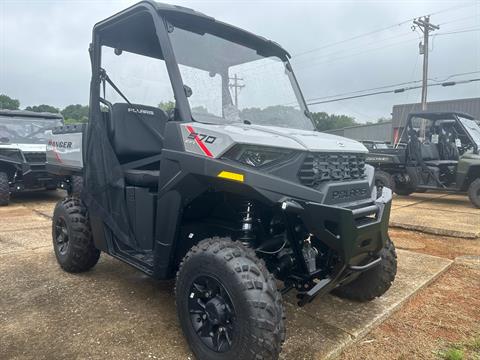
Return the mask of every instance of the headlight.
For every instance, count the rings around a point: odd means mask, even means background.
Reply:
[[[293,150],[278,148],[250,145],[237,145],[226,153],[223,157],[227,159],[234,160],[253,167],[260,167],[275,163],[287,159],[293,154]]]

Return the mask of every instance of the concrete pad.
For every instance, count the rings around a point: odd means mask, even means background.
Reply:
[[[426,192],[428,193],[414,193],[408,196],[402,196],[394,195],[393,199],[392,206],[399,207],[409,206],[423,202],[428,201],[446,196],[446,193],[432,193]]]
[[[427,285],[447,269],[452,264],[451,260],[403,250],[397,250],[398,258],[398,268],[396,280],[390,290],[383,296],[367,303],[360,303],[349,301],[330,295],[317,299],[313,303],[302,308],[296,308],[297,312],[303,312],[311,318],[316,319],[316,323],[329,325],[333,328],[343,331],[344,335],[333,332],[333,336],[342,340],[330,346],[321,338],[309,343],[309,347],[316,350],[315,357],[320,358],[332,358],[336,356],[347,346],[360,339],[389,316],[414,294]],[[294,304],[294,298],[289,293],[288,301]]]
[[[173,282],[159,282],[151,279],[140,272],[106,255],[102,255],[100,262],[93,270],[84,274],[73,275],[64,272],[58,267],[51,248],[46,246],[51,237],[46,232],[38,235],[38,243],[44,246],[37,250],[31,250],[32,242],[16,240],[27,250],[0,254],[0,348],[0,358],[45,359],[89,358],[94,359],[114,358],[129,359],[138,358],[187,359],[192,357],[178,325],[174,303]],[[346,346],[357,340],[392,313],[397,307],[449,266],[450,261],[426,255],[398,250],[399,262],[397,280],[385,296],[370,303],[363,304],[347,301],[331,296],[325,296],[302,308],[295,306],[294,293],[290,293],[285,300],[287,319],[287,339],[281,357],[285,359],[319,359],[336,355]],[[30,233],[22,231],[22,236],[27,237]]]
[[[480,256],[474,255],[463,255],[455,258],[455,263],[465,266],[477,269],[480,269]]]
[[[467,213],[459,212],[455,212],[451,211],[447,208],[440,210],[428,208],[428,209],[415,206],[409,206],[407,207],[399,208],[392,211],[390,218],[390,226],[402,228],[409,230],[415,230],[433,234],[463,238],[474,239],[480,236],[480,212],[474,212]]]
[[[17,252],[25,252],[30,250],[43,249],[50,251],[52,250],[51,222],[47,226],[33,230],[5,231],[0,231],[0,254],[5,254]]]

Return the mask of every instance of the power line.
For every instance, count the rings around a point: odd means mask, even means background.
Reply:
[[[396,23],[392,25],[380,28],[348,38],[334,42],[325,44],[325,45],[298,53],[292,55],[292,58],[296,58],[321,50],[351,41],[385,31],[391,29],[399,27],[408,23],[416,19],[418,19],[415,17]],[[453,11],[464,8],[469,7],[476,5],[476,3],[464,4],[466,5],[455,6],[440,10],[439,11],[430,13],[429,15],[435,15],[440,13]]]
[[[353,95],[370,91],[374,91],[386,89],[389,89],[393,87],[407,85],[420,83],[423,80],[414,80],[412,81],[404,82],[376,87],[359,90],[332,95],[320,97],[310,98],[306,100],[310,102],[314,101],[340,97]],[[450,75],[442,80],[438,80],[438,76],[434,78],[428,79],[435,82],[444,82],[452,78],[460,76],[475,74],[480,73],[480,71],[474,71],[470,72],[460,73]]]
[[[473,28],[469,29],[466,29],[457,31],[447,32],[439,33],[431,36],[434,37],[448,35],[462,33],[472,32],[476,31],[480,31],[480,28]]]
[[[420,86],[414,86],[396,89],[392,90],[380,91],[364,94],[333,99],[329,100],[310,102],[307,103],[308,106],[341,101],[358,98],[373,96],[382,94],[397,93],[402,93],[406,91],[422,88],[421,84]],[[475,78],[473,79],[464,80],[453,82],[455,81],[441,83],[429,84],[425,85],[428,87],[440,86],[445,87],[452,86],[480,81],[480,78]]]

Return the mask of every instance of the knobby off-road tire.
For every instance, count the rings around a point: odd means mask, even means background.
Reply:
[[[9,204],[10,200],[10,188],[7,174],[3,172],[0,172],[0,206],[6,206]]]
[[[83,188],[83,177],[81,176],[74,175],[71,177],[70,184],[70,188],[68,192],[68,195],[74,197],[80,198],[81,193]]]
[[[68,197],[57,203],[54,212],[52,223],[52,234],[54,251],[58,262],[62,269],[71,273],[77,273],[86,271],[95,266],[99,259],[100,251],[95,248],[92,237],[86,208],[78,198]]]
[[[411,187],[407,186],[396,186],[395,191],[396,194],[402,196],[408,196],[415,192],[415,189]]]
[[[374,181],[377,188],[377,197],[381,195],[382,193],[383,187],[385,187],[389,188],[393,191],[395,191],[395,182],[393,176],[386,172],[381,170],[375,170]]]
[[[200,360],[253,359],[278,359],[285,336],[284,312],[281,295],[276,286],[274,278],[268,271],[263,260],[258,259],[253,250],[227,238],[214,237],[202,241],[191,249],[184,258],[177,274],[175,291],[177,311],[182,329],[195,356]],[[205,328],[212,329],[215,338],[216,325],[211,326],[216,318],[226,323],[226,328],[221,325],[223,332],[220,338],[222,347],[211,349],[208,337],[200,337]],[[217,318],[211,313],[212,304],[218,304],[218,299],[228,299],[219,307],[228,310],[226,317],[222,312]],[[225,332],[226,330],[230,343],[226,339]],[[209,310],[202,314],[203,308]],[[214,289],[208,293],[207,289]],[[211,345],[215,347],[212,339]]]
[[[360,274],[358,278],[349,283],[340,287],[335,290],[335,294],[341,297],[362,302],[369,301],[383,295],[391,286],[395,278],[397,269],[397,257],[394,244],[390,239],[388,239],[385,247],[379,253],[382,259],[380,264],[371,269]]]
[[[468,195],[470,200],[472,204],[478,208],[480,208],[480,179],[475,179],[470,185],[468,189]]]

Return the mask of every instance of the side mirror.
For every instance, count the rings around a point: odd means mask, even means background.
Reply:
[[[184,84],[184,88],[185,94],[187,98],[191,97],[191,96],[193,93],[192,89],[189,86],[185,85]]]
[[[121,49],[117,48],[114,49],[114,54],[118,56],[122,54],[123,52]]]

